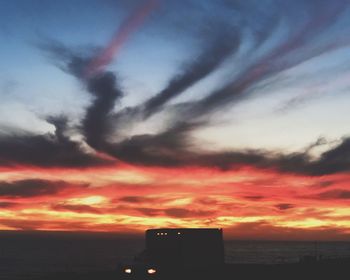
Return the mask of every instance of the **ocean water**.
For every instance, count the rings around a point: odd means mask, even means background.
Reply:
[[[116,267],[117,262],[131,258],[143,249],[144,240],[136,238],[123,238],[110,235],[55,235],[33,234],[1,234],[0,239],[0,279],[28,279],[57,272],[80,272],[110,270]],[[327,258],[350,257],[350,242],[291,242],[269,241],[225,241],[226,263],[263,263],[267,264],[293,262],[297,262],[302,257],[308,255],[316,255]]]
[[[302,241],[304,242],[296,241],[226,241],[225,244],[226,262],[231,263],[250,263],[271,264],[299,262],[304,256],[314,256],[325,259],[344,258],[350,258],[350,242],[312,242]]]

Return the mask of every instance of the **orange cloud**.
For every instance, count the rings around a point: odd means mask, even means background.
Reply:
[[[119,168],[59,169],[50,170],[26,168],[6,170],[0,173],[0,228],[23,230],[103,231],[136,233],[150,227],[223,227],[228,238],[283,239],[312,239],[317,236],[323,239],[350,239],[350,220],[347,194],[350,190],[347,184],[350,175],[342,174],[323,176],[301,176],[249,168],[228,171],[206,168],[150,168],[130,167],[126,165]]]

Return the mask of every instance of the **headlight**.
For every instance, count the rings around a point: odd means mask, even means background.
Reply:
[[[124,271],[126,274],[131,274],[132,273],[132,269],[130,268],[125,268]]]
[[[147,270],[147,273],[150,274],[154,274],[158,271],[155,270],[157,269],[151,268]]]

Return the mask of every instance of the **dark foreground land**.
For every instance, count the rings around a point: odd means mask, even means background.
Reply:
[[[199,271],[187,272],[173,271],[171,275],[155,277],[148,277],[135,278],[137,279],[159,279],[166,280],[195,279],[204,280],[209,279],[213,280],[240,279],[244,280],[251,279],[335,279],[350,279],[350,259],[338,259],[334,260],[325,260],[312,263],[281,264],[275,265],[249,264],[226,264],[223,268],[216,271],[205,270]],[[100,272],[78,273],[65,273],[52,275],[48,275],[44,277],[36,278],[32,278],[32,280],[111,280],[124,279],[117,276],[117,271],[98,271]],[[135,279],[130,277],[125,279]]]

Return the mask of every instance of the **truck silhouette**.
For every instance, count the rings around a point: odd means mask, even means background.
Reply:
[[[219,271],[224,264],[224,246],[222,229],[212,228],[181,228],[175,229],[161,228],[159,229],[150,229],[145,232],[145,250],[136,257],[133,262],[120,265],[118,270],[122,280],[123,279],[169,279],[173,276],[181,274],[187,274],[202,271]]]

